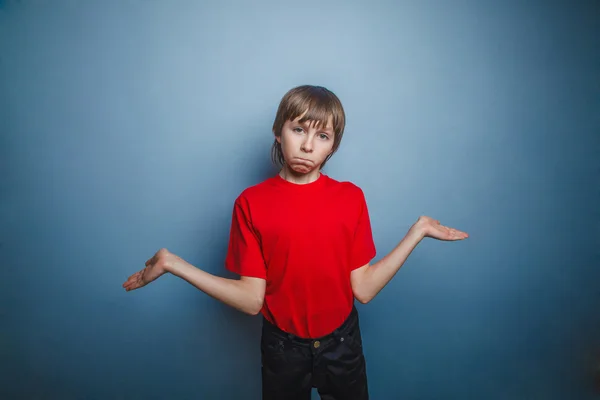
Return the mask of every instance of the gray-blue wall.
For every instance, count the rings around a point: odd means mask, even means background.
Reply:
[[[227,276],[223,266],[233,201],[242,189],[276,173],[269,160],[272,123],[280,97],[293,86],[307,83],[327,86],[341,97],[349,122],[341,148],[325,169],[338,180],[351,180],[363,188],[369,204],[379,259],[393,248],[421,213],[471,233],[464,243],[422,242],[393,280],[370,305],[359,306],[373,399],[593,399],[593,373],[600,373],[600,17],[598,2],[374,2],[34,1],[0,1],[0,397],[12,399],[260,399],[259,317],[245,316],[203,294],[183,281],[168,275],[139,291],[125,293],[120,284],[162,246],[211,273]]]

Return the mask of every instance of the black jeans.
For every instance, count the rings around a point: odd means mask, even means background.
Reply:
[[[310,400],[312,387],[316,387],[322,400],[369,400],[365,360],[362,347],[362,341],[357,310],[354,306],[350,315],[340,327],[327,336],[314,339],[306,339],[284,332],[263,318],[261,345],[262,365],[262,400]]]

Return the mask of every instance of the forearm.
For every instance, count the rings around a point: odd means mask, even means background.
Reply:
[[[206,272],[190,264],[183,260],[179,261],[168,267],[167,271],[176,276],[183,279],[208,295],[238,310],[251,315],[255,315],[259,313],[262,307],[264,296],[259,296],[248,281],[219,277]]]
[[[355,290],[357,299],[362,303],[366,303],[373,299],[390,281],[404,264],[408,257],[423,238],[423,234],[415,229],[410,229],[406,235],[392,251],[373,265],[369,265],[364,271]]]

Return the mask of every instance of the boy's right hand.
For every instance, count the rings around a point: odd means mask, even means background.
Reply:
[[[145,262],[146,267],[143,269],[130,276],[122,286],[128,291],[134,290],[142,287],[155,280],[167,272],[170,267],[171,267],[178,257],[167,250],[163,248],[158,251],[154,256]]]

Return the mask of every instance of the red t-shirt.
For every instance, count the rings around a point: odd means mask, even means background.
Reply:
[[[305,338],[316,338],[330,333],[344,322],[352,309],[354,298],[350,281],[350,271],[369,263],[376,254],[367,207],[363,191],[351,182],[339,182],[322,173],[317,180],[308,184],[297,184],[289,182],[277,175],[245,190],[239,195],[234,204],[229,243],[225,264],[227,269],[240,275],[266,279],[266,290],[262,314],[271,322],[284,331]]]

